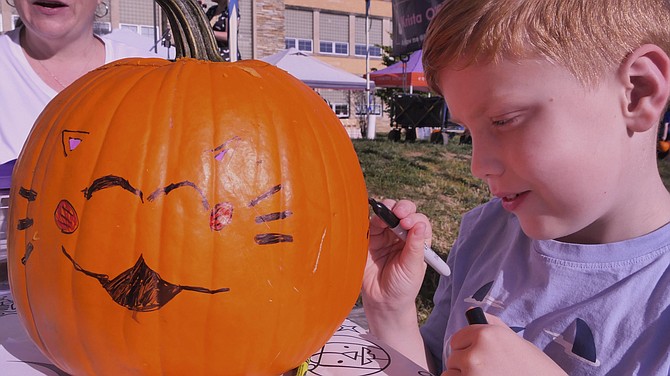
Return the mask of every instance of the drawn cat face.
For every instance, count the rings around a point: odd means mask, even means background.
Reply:
[[[86,226],[94,226],[95,231],[87,227],[86,231],[93,232],[97,236],[76,245],[80,248],[99,247],[100,240],[112,242],[117,246],[122,246],[130,231],[144,231],[147,225],[159,225],[170,228],[174,222],[182,227],[147,236],[160,242],[152,247],[142,242],[131,254],[138,255],[132,267],[111,276],[83,265],[68,251],[67,238],[76,234],[81,224],[77,206],[81,206],[82,199],[60,199],[53,212],[53,222],[60,231],[63,238],[62,253],[75,270],[98,281],[116,303],[132,311],[146,312],[159,309],[183,291],[213,294],[230,291],[229,287],[211,288],[169,282],[146,263],[144,253],[163,256],[165,248],[175,245],[160,240],[161,235],[170,237],[175,232],[186,234],[179,237],[183,246],[189,247],[185,240],[197,242],[202,240],[206,227],[210,232],[203,237],[216,237],[215,241],[225,241],[218,233],[227,231],[226,227],[235,223],[240,211],[245,209],[253,213],[259,213],[256,209],[262,202],[282,193],[282,184],[277,184],[243,203],[235,199],[247,196],[247,192],[236,192],[226,201],[211,203],[212,199],[218,199],[216,190],[207,189],[210,176],[203,174],[199,180],[188,180],[177,173],[181,177],[155,188],[149,186],[148,194],[135,183],[120,175],[109,174],[95,178],[83,189],[71,188],[82,193],[86,209],[98,213],[86,221]],[[253,242],[258,246],[293,242],[293,235],[276,232],[267,232],[272,222],[285,220],[293,215],[292,210],[281,210],[255,215],[254,222],[259,232],[253,236]],[[236,146],[244,143],[240,137],[234,137],[204,153],[210,164],[225,164],[230,167]],[[89,133],[65,131],[62,136],[64,157],[71,158]],[[152,214],[148,219],[138,216],[139,227],[134,226],[131,216],[124,221],[123,215],[147,210]],[[36,201],[40,193],[21,187],[19,194],[29,202]],[[32,218],[27,217],[18,220],[17,229],[28,232],[35,222]],[[22,264],[27,264],[35,249],[33,242],[28,242]],[[195,238],[187,235],[183,226],[193,226]],[[162,210],[158,214],[154,204],[163,201]],[[167,204],[172,199],[178,204]],[[184,223],[183,217],[192,218]],[[201,255],[194,254],[190,256],[196,258]]]

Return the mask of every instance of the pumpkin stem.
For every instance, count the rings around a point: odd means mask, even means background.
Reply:
[[[165,13],[168,19],[175,41],[177,58],[189,57],[201,60],[214,61],[224,61],[218,52],[216,41],[213,31],[200,4],[193,0],[155,0]]]

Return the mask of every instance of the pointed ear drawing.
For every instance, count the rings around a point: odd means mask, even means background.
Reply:
[[[220,162],[222,161],[226,154],[232,150],[235,142],[242,140],[239,136],[235,136],[227,141],[211,150],[210,151],[214,154],[214,159]]]
[[[88,136],[89,132],[82,131],[78,131],[62,130],[62,145],[65,157],[69,156],[69,154],[77,148],[85,139]]]

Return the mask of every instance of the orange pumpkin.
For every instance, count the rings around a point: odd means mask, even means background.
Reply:
[[[349,312],[359,293],[366,256],[368,223],[367,193],[354,148],[338,119],[318,95],[284,71],[256,60],[228,64],[181,57],[175,63],[158,59],[130,59],[113,63],[88,74],[57,96],[42,114],[15,167],[10,200],[9,268],[11,289],[21,320],[41,351],[62,370],[75,375],[277,375],[295,367],[324,345]]]
[[[662,153],[666,153],[670,151],[670,142],[663,140],[659,140],[657,144],[657,151],[661,152]]]

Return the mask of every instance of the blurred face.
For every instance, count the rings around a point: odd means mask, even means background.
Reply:
[[[66,39],[70,36],[76,36],[86,33],[92,33],[92,27],[95,16],[95,11],[98,4],[98,0],[15,0],[16,9],[21,19],[26,26],[27,32],[42,39]]]
[[[623,118],[614,75],[596,88],[586,89],[564,68],[555,66],[543,60],[526,60],[519,62],[504,61],[498,64],[479,65],[460,70],[444,70],[440,72],[439,83],[453,119],[472,131],[473,149],[471,169],[474,175],[486,181],[494,195],[502,199],[503,207],[517,216],[524,231],[528,236],[538,239],[557,239],[576,242],[586,242],[618,215],[622,215],[626,193],[622,187],[630,186],[631,182],[621,181],[624,174],[629,136]]]

